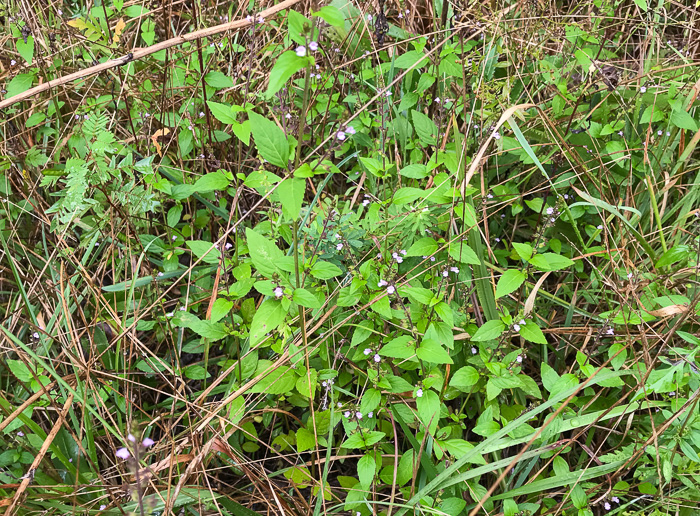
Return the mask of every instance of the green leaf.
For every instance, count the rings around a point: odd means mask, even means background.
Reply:
[[[383,432],[377,431],[364,431],[360,432],[358,431],[349,437],[341,446],[343,448],[353,449],[354,448],[365,448],[377,443],[387,435]]]
[[[218,322],[230,312],[233,307],[233,302],[223,298],[219,298],[213,303],[210,319],[213,322]]]
[[[225,338],[228,334],[225,326],[221,323],[199,319],[196,315],[185,311],[177,311],[173,317],[173,324],[178,327],[182,327],[190,329],[199,335],[212,341],[217,341]]]
[[[318,279],[327,280],[336,276],[342,274],[342,270],[337,266],[331,262],[321,261],[317,261],[311,269],[310,274]]]
[[[313,294],[307,290],[303,288],[298,288],[293,291],[292,300],[296,303],[305,307],[314,309],[318,308],[322,305],[317,298]]]
[[[382,347],[379,353],[382,356],[401,359],[411,358],[416,353],[415,348],[415,344],[411,336],[402,336],[392,340]]]
[[[422,396],[416,398],[416,406],[419,418],[426,426],[431,434],[434,434],[440,419],[440,410],[441,402],[437,393],[430,389],[428,389],[423,392]]]
[[[191,250],[196,257],[206,263],[213,264],[218,264],[220,257],[220,253],[211,242],[196,240],[186,242],[187,247]]]
[[[246,232],[247,243],[253,264],[258,271],[264,276],[270,278],[278,271],[277,265],[284,257],[283,252],[272,242],[266,238],[260,235],[253,230],[248,228]]]
[[[247,146],[250,144],[251,129],[251,125],[249,119],[241,123],[235,122],[232,123],[231,128],[234,134]]]
[[[553,253],[544,253],[542,254],[538,254],[529,260],[528,260],[530,264],[543,271],[554,271],[564,269],[573,265],[574,265],[574,261],[566,257]]]
[[[667,250],[658,260],[656,263],[656,267],[662,267],[667,266],[679,261],[687,259],[690,257],[690,247],[687,245],[676,245]]]
[[[421,179],[426,177],[430,174],[426,166],[422,164],[410,164],[401,168],[400,173],[401,177],[402,176],[414,179]]]
[[[541,344],[547,344],[547,341],[542,331],[537,324],[533,321],[527,321],[525,325],[521,325],[519,333],[525,340],[536,343]]]
[[[194,190],[198,193],[208,193],[208,192],[225,190],[229,186],[230,182],[223,172],[219,171],[206,174],[198,179],[194,184]]]
[[[262,157],[272,164],[285,169],[288,167],[289,157],[289,145],[286,137],[284,133],[275,123],[250,110],[249,116],[254,143],[259,152]]]
[[[435,341],[431,339],[423,339],[420,346],[416,351],[416,355],[422,360],[437,364],[452,364],[453,362],[446,350]]]
[[[366,390],[362,398],[360,406],[360,410],[362,414],[367,414],[374,411],[378,407],[381,400],[381,393],[379,390],[372,388]]]
[[[232,124],[237,121],[234,113],[229,105],[212,101],[207,101],[207,104],[213,116],[218,120],[225,124]]]
[[[411,110],[415,130],[421,141],[425,145],[435,145],[437,142],[438,129],[434,122],[426,115],[416,110]]]
[[[400,206],[414,201],[417,199],[422,198],[426,195],[426,190],[417,188],[409,187],[404,187],[398,189],[395,193],[393,199],[393,205]]]
[[[8,99],[19,94],[24,92],[28,90],[31,86],[35,77],[35,74],[18,74],[7,84],[5,98]]]
[[[373,453],[367,453],[359,460],[357,466],[358,478],[363,489],[368,490],[373,481],[376,471],[376,462]]]
[[[471,341],[479,342],[497,339],[503,332],[505,328],[505,324],[499,320],[490,320],[483,324],[472,337]]]
[[[499,279],[496,288],[496,299],[507,295],[519,288],[526,279],[526,275],[522,271],[515,269],[508,269]]]
[[[460,242],[456,243],[451,243],[449,247],[449,255],[455,260],[461,263],[475,265],[479,265],[480,261],[478,257],[471,247],[464,242]]]
[[[512,245],[518,254],[520,258],[524,260],[528,260],[532,257],[533,253],[533,248],[530,244],[524,243],[513,243]]]
[[[336,27],[343,27],[345,20],[341,11],[337,7],[331,6],[324,6],[318,11],[311,14],[314,16],[318,16],[322,18],[330,25]]]
[[[311,61],[311,57],[301,57],[291,50],[281,54],[275,63],[269,75],[269,81],[267,90],[265,96],[269,99],[273,97],[295,73],[308,65]]]
[[[211,376],[205,368],[201,366],[197,365],[193,365],[185,368],[184,373],[187,378],[195,380],[202,380],[207,378]]]
[[[297,451],[301,453],[315,448],[316,444],[316,438],[313,432],[305,428],[299,428],[296,433],[296,439]]]
[[[266,338],[266,334],[274,331],[285,319],[287,311],[279,300],[267,299],[261,305],[255,313],[251,325],[249,335],[250,343],[250,347],[254,347]]]
[[[297,220],[299,217],[304,198],[306,187],[306,180],[297,178],[289,178],[280,183],[277,188],[277,193],[282,205],[282,209],[285,216],[292,220]]]
[[[274,363],[268,360],[260,360],[254,376],[266,375],[246,392],[253,393],[278,394],[284,394],[294,389],[296,383],[297,377],[293,369],[287,366],[279,366],[275,367]]]
[[[634,0],[634,3],[641,9],[645,12],[648,10],[648,5],[646,0]]]
[[[672,124],[679,128],[694,132],[698,130],[697,122],[693,119],[689,113],[682,109],[676,109],[671,114],[670,120]]]
[[[25,124],[25,127],[30,128],[35,126],[41,123],[46,119],[46,115],[44,113],[40,112],[36,112],[31,115],[27,120]]]
[[[464,366],[455,373],[450,381],[450,386],[451,386],[463,392],[467,393],[471,391],[471,387],[477,383],[479,379],[479,375],[476,369],[471,366]]]
[[[34,37],[30,35],[27,38],[26,44],[23,38],[18,38],[16,45],[17,50],[20,55],[25,61],[29,65],[31,65],[33,60],[35,46]]]
[[[315,396],[315,392],[317,384],[318,372],[312,368],[309,372],[301,375],[296,381],[296,388],[299,393],[306,398],[312,398]]]
[[[431,255],[438,249],[438,245],[435,240],[429,237],[425,237],[413,243],[407,251],[406,255],[407,257],[422,256],[427,256]]]
[[[232,87],[234,83],[232,79],[219,71],[211,71],[205,75],[205,82],[210,86],[217,89],[220,89]]]

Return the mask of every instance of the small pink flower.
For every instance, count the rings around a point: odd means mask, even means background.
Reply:
[[[375,354],[373,358],[375,362],[375,363],[379,363],[381,360],[381,358],[379,354]]]
[[[387,292],[390,294],[393,294],[395,291],[395,287],[391,285],[390,284],[387,288]]]
[[[275,297],[279,299],[280,298],[284,295],[283,294],[284,291],[282,287],[276,287],[273,292],[274,292]]]
[[[369,356],[367,355],[371,354],[372,350],[369,348],[365,348],[363,352],[365,356]]]
[[[317,51],[318,49],[318,43],[315,41],[311,41],[309,44],[309,49],[312,51]]]
[[[147,448],[153,445],[154,443],[154,441],[150,438],[146,437],[142,442],[142,445]]]
[[[420,388],[418,388],[416,392],[416,397],[418,398],[422,397],[423,393],[423,390]]]
[[[306,47],[302,45],[299,45],[295,50],[296,55],[300,57],[304,57],[306,54]]]
[[[124,447],[119,449],[116,452],[116,456],[124,460],[128,459],[130,457],[130,453],[128,449]]]
[[[345,132],[341,131],[338,131],[336,137],[337,135],[337,139],[343,141],[341,140],[345,140],[346,136]]]
[[[352,126],[348,126],[346,129],[346,131],[347,133],[352,135],[356,134],[356,130]]]

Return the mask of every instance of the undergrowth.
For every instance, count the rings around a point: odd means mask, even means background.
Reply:
[[[270,5],[204,2],[65,2],[38,4],[19,0],[0,7],[5,32],[0,60],[2,152],[0,156],[0,505],[7,514],[303,514],[400,515],[696,514],[700,495],[700,386],[698,370],[698,138],[697,8],[691,3],[603,0],[590,2],[294,1]]]

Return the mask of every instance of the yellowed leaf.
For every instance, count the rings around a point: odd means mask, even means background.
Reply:
[[[118,44],[119,42],[124,29],[126,26],[126,24],[123,18],[120,18],[116,24],[114,31],[114,40],[115,44]]]

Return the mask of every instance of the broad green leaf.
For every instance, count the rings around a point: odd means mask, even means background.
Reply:
[[[27,38],[26,44],[23,38],[18,38],[16,43],[16,47],[18,52],[28,65],[31,65],[33,60],[35,47],[34,37],[30,35]]]
[[[246,392],[253,393],[278,394],[284,394],[294,389],[297,380],[297,376],[293,369],[287,366],[279,366],[275,367],[274,363],[268,360],[259,360],[255,376],[265,375],[254,385]]]
[[[229,186],[230,182],[223,172],[217,171],[218,172],[209,173],[199,178],[194,184],[194,191],[198,193],[208,193],[208,192],[225,190]]]
[[[437,142],[438,129],[434,122],[426,115],[416,110],[411,110],[415,130],[421,141],[425,145],[435,145]]]
[[[473,265],[479,265],[480,261],[478,257],[471,247],[464,242],[456,242],[449,245],[449,255],[455,260],[462,263]]]
[[[190,329],[199,335],[212,341],[220,340],[227,336],[228,332],[224,324],[216,322],[204,320],[200,320],[196,315],[185,311],[177,311],[173,317],[173,324],[178,327],[182,327]]]
[[[376,462],[373,453],[367,453],[359,460],[357,466],[358,478],[363,489],[368,490],[373,481],[376,471]]]
[[[273,122],[253,111],[249,111],[249,118],[255,145],[262,157],[272,164],[285,169],[288,167],[289,157],[289,144],[283,131]]]
[[[440,410],[441,402],[437,393],[430,389],[424,389],[422,396],[416,398],[416,406],[419,418],[428,429],[428,430],[433,435],[440,419]]]
[[[687,245],[676,245],[667,250],[658,260],[656,263],[656,267],[664,267],[676,262],[690,258],[690,247]]]
[[[518,289],[526,279],[526,274],[517,269],[508,269],[499,279],[496,288],[496,299],[507,295]]]
[[[476,369],[471,366],[464,366],[455,373],[450,381],[451,386],[463,392],[470,392],[472,387],[479,381],[479,375]]]
[[[521,325],[519,333],[525,340],[536,343],[541,344],[546,344],[547,341],[542,331],[537,324],[533,321],[527,321],[526,325]]]
[[[218,298],[212,306],[212,312],[211,310],[210,320],[213,322],[218,322],[230,312],[233,307],[233,302],[223,298]]]
[[[429,237],[425,237],[413,243],[407,251],[406,255],[407,257],[420,256],[427,256],[431,255],[438,249],[438,245],[435,240]]]
[[[401,177],[402,176],[415,179],[421,179],[426,177],[430,174],[426,166],[422,164],[410,164],[401,168],[400,173]]]
[[[270,278],[278,270],[277,265],[284,256],[283,252],[271,241],[265,237],[248,228],[246,232],[247,243],[253,264],[258,271],[264,276]]]
[[[300,215],[301,208],[303,204],[306,186],[306,180],[297,178],[289,178],[280,183],[277,188],[277,193],[282,205],[283,212],[285,216],[292,220],[297,220]]]
[[[25,127],[30,128],[35,126],[43,122],[46,118],[46,114],[41,112],[36,112],[31,115],[27,120],[25,124]]]
[[[318,279],[326,280],[342,274],[342,270],[337,266],[331,262],[321,261],[317,261],[311,269],[310,274]]]
[[[269,99],[275,95],[295,73],[308,65],[313,60],[309,56],[301,57],[296,55],[295,51],[290,50],[283,53],[278,58],[269,74],[269,81],[265,96]]]
[[[305,428],[299,428],[296,433],[296,437],[297,451],[300,453],[310,450],[315,449],[317,441],[315,436],[313,432]]]
[[[404,187],[398,189],[395,193],[393,199],[393,205],[400,206],[412,202],[425,196],[426,190],[417,188],[409,187]]]
[[[312,368],[310,371],[300,375],[296,381],[296,389],[303,397],[308,398],[314,398],[317,385],[318,374],[317,370]]]
[[[217,264],[220,259],[220,253],[211,242],[197,240],[185,242],[187,246],[199,260],[201,258],[204,263]]]
[[[401,359],[410,358],[416,353],[415,348],[415,344],[411,336],[402,336],[394,339],[389,342],[382,347],[379,353],[382,356]]]
[[[184,374],[187,378],[195,380],[202,380],[207,378],[212,375],[203,367],[199,365],[193,365],[188,367],[184,369]]]
[[[524,260],[528,260],[532,257],[533,253],[533,248],[530,244],[524,243],[518,243],[516,242],[512,244],[520,258]]]
[[[255,346],[266,338],[266,334],[274,331],[285,319],[287,311],[279,300],[267,299],[261,305],[255,313],[251,325],[249,334],[250,344],[251,348]]]
[[[340,447],[351,449],[357,448],[366,448],[371,446],[382,440],[387,435],[383,432],[377,431],[359,431],[351,435]]]
[[[298,288],[293,291],[292,299],[295,303],[308,308],[318,308],[322,305],[317,298],[313,294],[307,290],[303,288]]]
[[[362,398],[360,406],[360,412],[365,415],[376,410],[380,403],[381,399],[381,393],[379,390],[372,388],[366,390]]]
[[[330,25],[336,27],[343,27],[345,20],[341,11],[336,7],[328,5],[323,7],[318,11],[313,13],[313,16],[318,16],[322,18]]]
[[[439,364],[452,364],[453,362],[446,350],[435,341],[431,339],[423,339],[420,346],[416,351],[416,355],[423,361]]]
[[[206,84],[214,88],[218,89],[229,88],[233,86],[233,80],[229,77],[219,71],[211,71],[205,75],[205,80]]]
[[[231,124],[231,128],[234,134],[247,146],[250,144],[251,128],[250,120],[246,120],[242,123],[234,122]]]
[[[564,269],[573,265],[574,265],[574,261],[564,256],[553,253],[545,253],[541,254],[537,254],[528,261],[539,270],[546,271],[554,271]]]
[[[679,128],[694,132],[698,131],[698,127],[697,123],[689,113],[682,109],[676,109],[671,114],[670,120],[672,124]]]
[[[212,101],[207,101],[207,104],[213,116],[218,120],[225,124],[232,124],[235,122],[237,122],[235,114],[232,110],[230,105],[225,104]]]
[[[505,324],[499,320],[492,320],[484,323],[471,338],[472,341],[479,342],[497,339],[503,332],[505,328]]]
[[[5,98],[8,99],[19,94],[24,92],[30,88],[35,78],[35,74],[18,74],[7,84]]]

